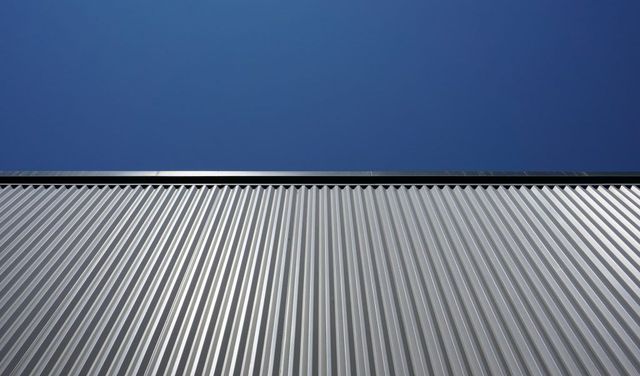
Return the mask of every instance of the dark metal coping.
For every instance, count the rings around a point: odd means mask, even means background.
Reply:
[[[0,173],[0,185],[167,185],[209,184],[242,185],[636,185],[640,184],[640,173],[636,172],[478,172],[452,172],[448,171],[438,172],[385,172],[367,171],[349,172],[345,171],[325,172],[259,171],[132,171],[10,171]]]

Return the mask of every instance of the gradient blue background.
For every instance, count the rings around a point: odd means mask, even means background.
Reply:
[[[0,4],[0,169],[186,170],[403,170],[640,170],[640,1],[455,1],[321,1],[313,0],[281,1],[151,1],[129,0],[95,1],[52,1],[4,0]]]

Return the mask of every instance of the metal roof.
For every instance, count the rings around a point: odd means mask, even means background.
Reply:
[[[199,373],[356,374],[638,374],[640,370],[640,190],[637,185],[596,186],[354,185],[172,185],[8,184],[0,186],[0,373]]]

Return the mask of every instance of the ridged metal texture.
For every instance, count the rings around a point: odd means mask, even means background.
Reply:
[[[638,187],[376,187],[104,186],[8,186],[0,189],[0,373],[105,374],[109,373],[328,374],[640,374],[640,192]]]

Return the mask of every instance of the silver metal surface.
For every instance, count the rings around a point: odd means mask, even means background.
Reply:
[[[0,187],[0,374],[188,373],[231,374],[640,374],[640,190],[636,187],[454,187],[202,186],[24,186]]]
[[[378,171],[374,170],[366,171],[30,171],[19,170],[15,171],[0,171],[0,176],[29,176],[52,177],[92,176],[115,177],[240,177],[281,177],[285,176],[304,177],[365,177],[372,176],[387,177],[410,176],[433,176],[437,177],[454,176],[528,176],[532,177],[543,176],[639,176],[640,172],[636,171],[605,172],[557,171],[462,171],[455,170],[451,171],[413,171],[409,170],[389,171]]]

